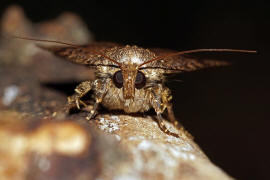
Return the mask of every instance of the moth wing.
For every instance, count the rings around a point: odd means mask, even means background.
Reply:
[[[103,54],[103,55],[110,49],[117,46],[119,47],[119,45],[115,43],[103,42],[97,42],[88,45],[76,46],[50,46],[38,45],[40,48],[48,51],[59,57],[63,58],[71,62],[88,66],[109,65],[115,65],[113,62],[105,58],[98,54]]]
[[[173,73],[188,72],[210,67],[225,66],[229,65],[231,63],[224,61],[220,61],[212,59],[202,58],[196,57],[196,58],[189,55],[178,55],[166,58],[162,60],[153,61],[151,65],[148,66],[153,66],[159,68],[161,68],[167,70],[167,73]],[[155,53],[157,57],[161,56],[165,56],[172,53],[176,53],[178,51],[173,51],[173,50],[154,48],[156,49],[150,49],[151,51]]]

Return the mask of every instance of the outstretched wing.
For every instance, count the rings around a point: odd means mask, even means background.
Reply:
[[[104,42],[96,42],[98,43],[93,43],[89,45],[77,46],[43,46],[39,45],[37,46],[41,48],[49,51],[56,55],[56,56],[61,57],[71,62],[88,66],[97,66],[101,65],[106,66],[114,66],[118,65],[108,58],[104,57],[107,51],[112,48],[120,45],[117,45],[119,44]]]
[[[210,67],[223,66],[229,65],[230,63],[223,61],[219,61],[210,59],[200,58],[193,58],[192,56],[188,55],[175,55],[177,56],[168,57],[164,59],[158,60],[145,65],[143,68],[161,68],[167,70],[167,73],[186,72],[193,71],[201,69]],[[155,53],[157,57],[164,56],[168,55],[169,54],[177,52],[178,51],[174,51],[165,49],[150,49],[151,51]]]

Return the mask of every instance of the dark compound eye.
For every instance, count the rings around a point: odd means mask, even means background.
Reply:
[[[122,88],[123,86],[123,78],[121,70],[116,72],[115,73],[113,76],[113,81],[116,87],[118,88]]]
[[[142,72],[138,71],[135,82],[135,87],[138,89],[140,89],[144,87],[146,83],[146,79],[144,74]]]

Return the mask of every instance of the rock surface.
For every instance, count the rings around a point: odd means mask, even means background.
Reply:
[[[83,80],[87,78],[93,79],[93,72],[55,58],[24,41],[16,45],[16,40],[9,42],[1,39],[0,74],[0,179],[33,179],[37,180],[50,179],[56,180],[63,179],[81,180],[88,179],[108,180],[141,179],[183,179],[187,180],[204,179],[232,179],[209,160],[192,139],[173,127],[170,123],[166,123],[170,130],[180,134],[180,139],[164,134],[158,127],[153,116],[149,115],[126,115],[110,112],[102,112],[93,120],[89,122],[85,120],[86,111],[75,111],[66,117],[59,112],[66,102],[66,95],[72,93],[74,80]],[[2,21],[2,32],[12,31],[12,27],[17,27],[19,23],[23,23],[21,33],[28,32],[28,36],[46,32],[58,31],[66,21],[75,24],[73,15],[64,16],[71,20],[59,19],[45,24],[34,25],[24,17],[22,10],[18,7],[11,7],[6,14],[13,13],[15,20],[9,21],[10,15],[5,15]],[[71,32],[67,32],[67,36],[62,38],[67,40]],[[82,25],[77,25],[73,30],[80,29]],[[63,86],[63,82],[71,83]],[[85,37],[91,36],[87,32]],[[11,50],[14,54],[8,54]],[[25,45],[30,46],[25,49]],[[79,42],[81,39],[76,37]],[[73,72],[68,74],[65,72]]]

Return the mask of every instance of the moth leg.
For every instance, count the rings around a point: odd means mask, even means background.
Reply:
[[[169,130],[165,125],[164,122],[164,120],[160,113],[157,113],[157,116],[158,124],[161,130],[165,133],[172,136],[179,138],[179,135],[176,133],[174,133],[170,131]]]
[[[185,135],[190,138],[193,139],[193,136],[188,132],[187,132],[182,124],[178,122],[174,115],[173,108],[172,104],[170,102],[172,98],[172,96],[170,94],[170,90],[167,88],[165,88],[162,93],[162,100],[164,105],[164,109],[167,109],[168,114],[168,118],[171,123],[173,123],[174,126],[182,132],[184,132]]]
[[[173,108],[171,103],[170,102],[167,106],[168,117],[170,121],[171,122],[173,123],[175,127],[185,134],[185,135],[191,139],[195,139],[194,138],[187,130],[186,131],[183,125],[177,121],[174,115]]]
[[[161,97],[156,94],[160,94],[159,93],[159,89],[153,89],[152,92],[153,97],[151,98],[153,98],[152,103],[152,105],[155,110],[155,111],[157,114],[158,125],[163,132],[167,134],[175,137],[179,137],[179,135],[175,133],[169,131],[169,130],[166,126],[164,122],[165,121],[162,116],[161,114],[163,113],[166,107],[162,102],[162,95]],[[157,90],[158,92],[156,92]]]
[[[88,106],[82,101],[79,99],[82,97],[88,92],[92,89],[92,81],[85,81],[81,83],[76,87],[75,92],[73,95],[68,97],[68,101],[66,109],[68,110],[69,109],[75,104],[78,109],[80,109],[80,104],[81,104],[86,107]]]
[[[95,101],[93,108],[92,108],[86,118],[87,120],[91,120],[96,114],[97,112],[97,108],[99,104],[102,100],[102,98],[96,98]]]
[[[171,103],[167,103],[169,104],[166,104],[166,108],[168,113],[168,118],[171,123],[173,123],[175,127],[177,127],[182,126],[180,124],[176,119],[174,115],[173,108],[173,107]]]
[[[164,110],[167,109],[169,121],[174,124],[175,127],[178,127],[179,124],[174,115],[172,104],[170,102],[172,98],[171,93],[169,89],[165,87],[165,88],[162,89],[161,96]]]
[[[108,88],[108,80],[97,80],[95,83],[95,92],[94,96],[95,98],[95,102],[93,107],[86,118],[88,120],[92,119],[95,115],[96,115],[98,106],[102,101],[107,92]]]

